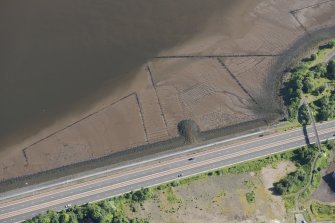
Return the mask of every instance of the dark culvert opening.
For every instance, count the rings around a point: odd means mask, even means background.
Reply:
[[[184,137],[185,141],[186,144],[190,144],[195,143],[199,141],[200,129],[196,123],[192,120],[183,120],[179,122],[177,126],[179,134],[183,137]]]

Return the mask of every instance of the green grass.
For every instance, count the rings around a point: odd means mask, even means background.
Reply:
[[[293,195],[287,195],[283,197],[283,199],[286,210],[291,210],[295,209],[295,196]]]
[[[176,193],[175,194],[175,189],[172,187],[167,187],[159,193],[159,204],[160,210],[165,212],[168,213],[174,213],[182,203],[182,199],[178,197]]]
[[[314,102],[315,101],[325,96],[329,97],[331,95],[331,91],[334,89],[333,86],[334,85],[330,85],[327,83],[332,83],[333,81],[328,80],[330,79],[319,77],[321,78],[314,78],[313,81],[314,85],[316,89],[323,85],[327,86],[326,87],[325,91],[317,96],[312,94],[313,93],[305,94],[304,94],[306,98],[308,103]]]
[[[206,179],[208,176],[208,174],[201,174],[197,175],[181,179],[182,180],[179,180],[180,185],[188,185],[193,182],[201,179]]]
[[[329,54],[333,51],[334,51],[334,48],[330,49],[331,48],[325,48],[323,49],[319,49],[316,54],[317,56],[316,60],[311,63],[311,66],[313,66],[319,63],[321,63],[325,61]]]
[[[171,203],[175,203],[179,202],[179,200],[175,194],[172,188],[170,188],[172,187],[168,188],[165,190],[165,194],[167,198],[167,200]]]
[[[330,221],[335,220],[335,206],[328,205],[320,203],[316,201],[312,201],[310,207],[311,212],[316,220],[325,221]]]
[[[293,156],[292,151],[288,151],[288,152],[273,155],[262,158],[255,160],[248,161],[232,166],[221,169],[220,172],[223,174],[237,174],[250,172],[255,171],[259,171],[264,167],[271,165],[275,166],[277,163],[283,160],[289,159]]]
[[[296,120],[291,120],[293,121],[287,121],[279,123],[276,128],[276,132],[280,133],[295,129],[303,126]]]

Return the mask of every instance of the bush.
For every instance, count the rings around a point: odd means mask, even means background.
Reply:
[[[142,202],[144,201],[150,197],[150,192],[148,188],[142,188],[142,189],[137,191],[133,193],[132,194],[131,199],[136,202]]]
[[[296,171],[292,173],[291,173],[285,178],[276,183],[274,183],[274,190],[280,195],[281,195],[293,192],[296,187],[302,184],[302,182],[306,179],[306,175],[305,171],[301,168]]]
[[[333,40],[329,42],[328,41],[327,47],[329,48],[333,48],[335,45],[335,41]]]
[[[335,149],[335,144],[334,140],[328,140],[326,144],[328,150],[332,150]]]
[[[255,202],[255,195],[254,191],[253,191],[246,193],[246,199],[248,203],[252,203]]]
[[[335,206],[328,205],[319,203],[319,202],[314,201],[311,203],[311,207],[310,207],[313,214],[316,218],[318,220],[333,220],[335,216]]]

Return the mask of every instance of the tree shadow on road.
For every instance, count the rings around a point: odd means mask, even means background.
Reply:
[[[305,124],[303,127],[303,132],[305,141],[308,146],[310,145],[310,141],[308,135],[307,128]]]

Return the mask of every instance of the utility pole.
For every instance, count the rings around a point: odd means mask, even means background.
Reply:
[[[318,158],[322,153],[322,149],[319,137],[315,123],[314,117],[312,112],[306,101],[305,97],[303,95],[302,99],[303,103],[304,104],[308,107],[307,108],[311,122],[311,123],[313,126],[314,131],[316,138],[316,142],[318,146],[319,152],[316,156],[313,161],[311,173],[311,177],[307,185],[299,191],[296,194],[295,200],[296,206],[296,210],[299,214],[300,210],[299,203],[299,196],[305,191],[306,191],[309,186],[313,183],[316,165]],[[297,214],[296,215],[297,217]]]
[[[305,99],[305,97],[302,98],[304,104],[305,104],[308,110],[309,115],[310,117],[311,123],[313,127],[316,138],[316,142],[320,153],[322,152],[321,142],[320,141],[316,126],[313,114],[308,104]]]

